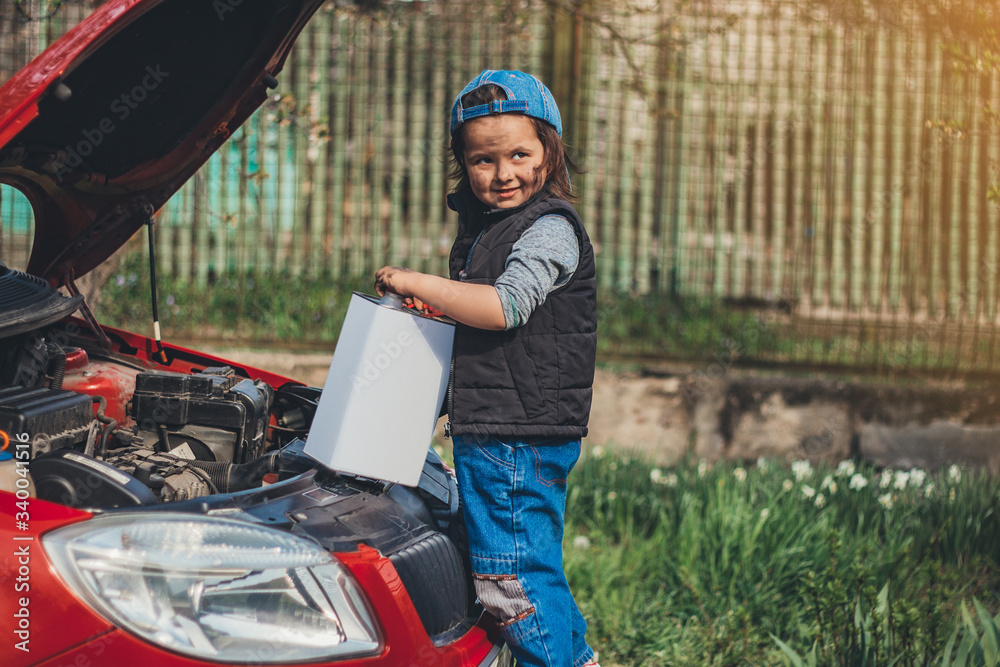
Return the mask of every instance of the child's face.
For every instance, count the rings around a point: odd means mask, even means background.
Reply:
[[[467,121],[462,127],[464,143],[463,157],[471,188],[478,199],[491,208],[512,208],[524,203],[540,190],[546,180],[543,165],[544,149],[531,120],[526,116],[508,113],[477,118]]]

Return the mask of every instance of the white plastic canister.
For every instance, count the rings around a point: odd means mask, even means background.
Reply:
[[[309,455],[333,469],[366,477],[414,486],[418,483],[449,380],[454,328],[451,322],[423,316],[401,308],[402,301],[396,294],[380,300],[376,297],[354,292],[304,450]]]

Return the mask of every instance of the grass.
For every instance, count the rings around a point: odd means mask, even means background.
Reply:
[[[164,338],[209,338],[251,343],[265,343],[281,341],[298,341],[304,344],[333,342],[338,338],[352,291],[373,292],[370,278],[332,282],[288,275],[266,276],[248,274],[240,277],[224,276],[206,285],[170,278],[158,280],[159,317]],[[149,278],[138,254],[125,259],[120,271],[103,286],[95,312],[99,320],[110,325],[135,331],[147,331],[151,320]]]
[[[788,655],[813,656],[819,665],[936,665],[960,617],[961,603],[977,599],[995,614],[1000,607],[1000,480],[958,468],[936,475],[879,472],[871,468],[789,468],[765,461],[756,466],[685,464],[665,471],[628,456],[603,454],[600,448],[580,463],[571,480],[567,511],[566,574],[590,626],[588,638],[599,650],[603,661],[625,665],[797,665]]]
[[[769,324],[765,316],[726,308],[721,302],[705,299],[672,300],[661,294],[638,296],[612,294],[603,296],[598,305],[599,336],[599,352],[609,356],[645,356],[683,358],[716,359],[727,366],[746,356],[773,355],[779,353],[783,343],[778,331]]]
[[[893,340],[886,339],[872,345],[834,326],[797,332],[791,319],[774,311],[755,312],[727,306],[723,301],[704,298],[672,299],[662,294],[636,295],[602,291],[598,303],[598,352],[602,359],[642,361],[650,359],[697,360],[725,369],[749,361],[768,363],[832,364],[849,369],[879,369],[892,377],[905,376],[917,369],[958,371],[957,360],[973,358],[953,345],[926,341],[926,331],[896,332]],[[352,290],[373,293],[372,277],[338,278],[249,273],[214,277],[205,285],[166,276],[158,280],[160,326],[166,340],[209,339],[231,343],[262,345],[279,342],[305,348],[327,347],[338,338]],[[126,253],[118,270],[103,287],[94,309],[100,322],[134,331],[150,331],[152,319],[146,261],[141,253]],[[976,358],[984,362],[990,356],[982,350]]]
[[[205,286],[168,277],[158,280],[160,325],[166,339],[208,338],[257,344],[294,341],[304,346],[329,344],[338,338],[352,290],[373,293],[371,276],[348,279],[311,279],[293,276],[248,274],[240,277],[224,276]],[[682,303],[651,296],[634,297],[612,294],[603,295],[599,303],[599,353],[606,357],[648,357],[701,358],[723,355],[728,365],[746,351],[758,352],[777,346],[778,336],[767,329],[765,321],[752,314],[733,312],[716,303],[689,301]],[[147,270],[141,253],[126,256],[117,274],[103,287],[95,311],[100,322],[134,331],[148,331],[152,320]]]

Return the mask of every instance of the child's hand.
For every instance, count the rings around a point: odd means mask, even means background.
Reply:
[[[492,285],[464,283],[399,267],[386,266],[376,272],[374,288],[381,297],[388,291],[404,297],[404,303],[412,303],[420,312],[432,308],[436,312],[473,327],[494,330],[502,330],[506,328],[505,318],[498,294]]]
[[[380,297],[389,292],[404,296],[403,303],[405,307],[414,309],[418,312],[424,312],[426,307],[423,301],[412,294],[411,279],[418,273],[408,269],[399,267],[384,267],[376,273],[375,288]]]
[[[379,296],[383,296],[387,292],[391,292],[404,297],[412,297],[413,295],[408,284],[417,273],[409,269],[398,267],[387,266],[380,269],[376,272],[374,287]]]

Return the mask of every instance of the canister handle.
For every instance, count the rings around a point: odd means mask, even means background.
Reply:
[[[390,292],[387,291],[381,298],[379,304],[385,306],[399,310],[403,308],[403,298],[401,295]]]

